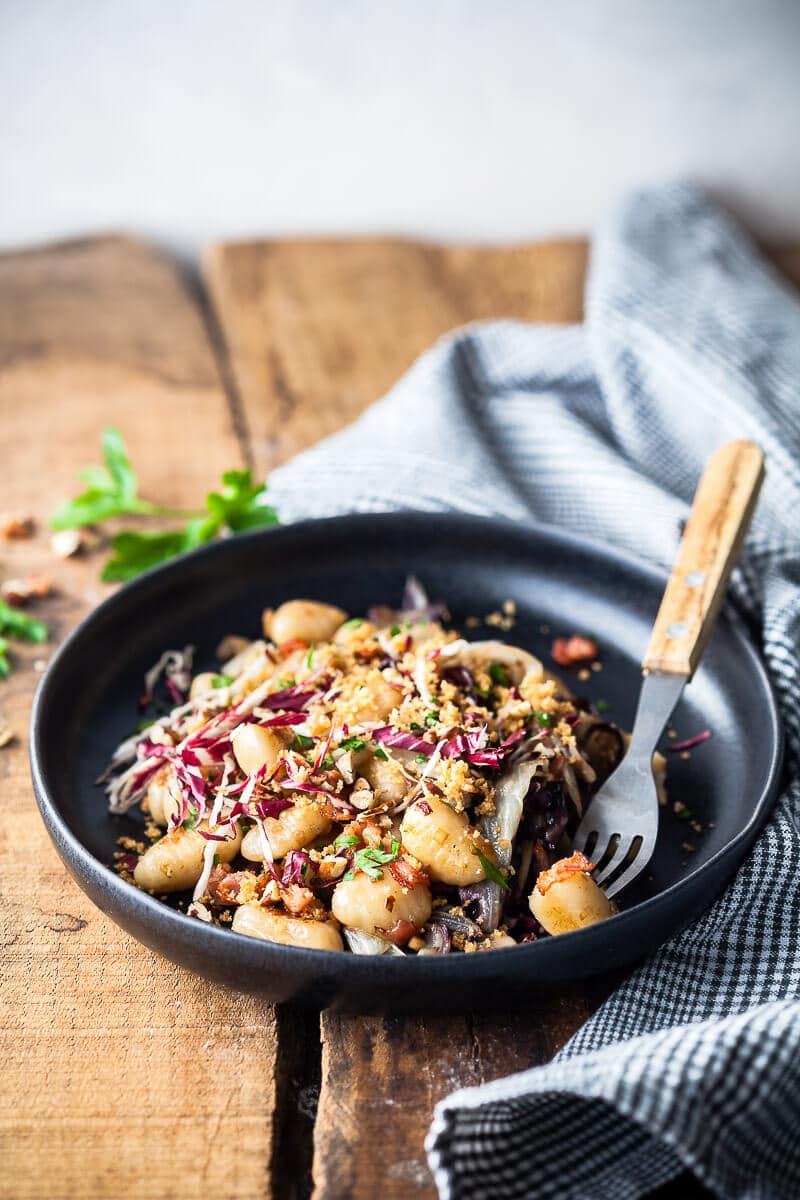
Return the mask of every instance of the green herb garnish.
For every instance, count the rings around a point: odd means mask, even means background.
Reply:
[[[219,854],[214,854],[213,859],[213,866],[218,867],[221,863],[221,859]]]
[[[190,807],[189,814],[182,823],[183,828],[190,830],[194,829],[198,823],[199,819],[199,810],[194,807]]]
[[[434,726],[439,722],[440,718],[440,712],[432,712],[427,714],[425,718],[425,725],[429,727]]]
[[[348,620],[349,621],[344,622],[341,628],[346,629],[356,628],[357,627],[364,623],[362,618],[356,617]]]
[[[502,887],[506,890],[510,890],[508,882],[495,864],[490,861],[477,847],[473,847],[473,852],[478,858],[487,879]]]
[[[505,666],[498,662],[492,661],[489,666],[489,676],[494,684],[505,687],[509,686],[508,676]]]
[[[384,749],[380,745],[376,745],[374,749],[374,756],[384,760],[388,760],[388,755]]]
[[[34,619],[18,609],[0,600],[0,635],[6,635],[30,642],[39,643],[46,642],[48,635],[47,626],[41,621]]]
[[[427,762],[427,757],[424,753],[419,753],[415,755],[415,763],[423,763]]]
[[[292,748],[301,751],[312,749],[315,743],[314,738],[308,735],[300,733],[295,733]]]
[[[390,637],[395,637],[401,633],[401,627],[396,624],[391,627],[390,632]]]
[[[552,727],[552,718],[550,714],[546,712],[540,712],[536,714],[536,720],[539,726],[547,728]]]
[[[343,833],[338,836],[333,843],[334,849],[339,850],[359,845],[360,838],[351,834],[345,834]]]
[[[0,679],[6,679],[11,674],[12,666],[9,657],[10,646],[7,635],[27,642],[42,643],[47,640],[48,630],[45,624],[1,600],[0,601]]]
[[[266,485],[253,484],[250,471],[233,470],[223,473],[221,490],[208,493],[203,513],[189,513],[148,502],[138,495],[138,478],[132,465],[121,432],[109,427],[101,435],[105,466],[88,467],[79,476],[87,486],[83,493],[60,507],[53,515],[50,523],[55,530],[99,524],[112,518],[131,516],[184,518],[186,523],[179,529],[163,531],[124,531],[112,538],[112,555],[103,568],[102,578],[107,581],[125,581],[158,564],[213,540],[222,532],[236,533],[278,523],[277,513],[265,503]]]
[[[216,689],[231,686],[234,682],[234,678],[224,673],[220,673],[212,676],[212,687]]]
[[[360,870],[374,880],[380,879],[382,874],[381,867],[394,861],[398,858],[400,850],[400,844],[397,840],[392,839],[390,852],[383,851],[377,848],[369,847],[356,851],[353,860],[354,870]]]
[[[602,714],[606,713],[610,710],[611,706],[609,702],[603,699],[598,699],[595,706],[598,712],[598,713]]]
[[[348,751],[353,751],[357,752],[365,748],[367,744],[364,740],[356,736],[351,736],[339,743],[339,748]]]
[[[315,647],[313,642],[309,647],[305,662],[306,668],[310,669],[312,668],[313,658]]]

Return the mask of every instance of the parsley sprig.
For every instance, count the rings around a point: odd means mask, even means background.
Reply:
[[[125,581],[160,563],[212,541],[223,532],[237,533],[278,523],[277,513],[265,501],[267,486],[254,483],[249,470],[233,470],[223,473],[221,489],[207,494],[203,513],[189,513],[164,507],[141,498],[138,493],[138,477],[131,463],[123,437],[117,429],[107,428],[102,435],[104,466],[89,467],[79,474],[87,487],[79,496],[61,506],[52,516],[51,525],[55,530],[99,524],[113,518],[137,516],[186,519],[182,528],[167,530],[127,530],[116,534],[111,541],[112,554],[101,572],[104,581]]]
[[[0,679],[6,679],[11,673],[12,667],[8,656],[10,648],[8,637],[35,643],[44,643],[48,636],[47,626],[41,621],[0,600]]]
[[[366,847],[356,851],[353,857],[353,869],[348,871],[343,878],[347,880],[354,878],[355,872],[359,870],[368,875],[372,880],[376,881],[380,879],[382,874],[382,867],[394,861],[399,857],[400,849],[400,842],[392,838],[390,851],[384,851],[378,848]]]

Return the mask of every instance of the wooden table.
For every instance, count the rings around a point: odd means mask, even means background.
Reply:
[[[479,1083],[547,1060],[599,1003],[614,981],[563,990],[555,1001],[534,996],[525,1015],[476,1015],[455,1013],[446,1017],[390,1019],[302,1015],[196,979],[132,941],[94,908],[64,871],[35,812],[25,747],[26,725],[37,672],[59,638],[104,595],[97,557],[60,561],[52,556],[46,522],[57,501],[74,492],[76,470],[97,459],[99,431],[111,421],[125,432],[145,495],[175,507],[196,505],[225,467],[251,463],[259,474],[351,419],[379,394],[440,334],[468,320],[500,316],[552,321],[579,321],[587,247],[579,241],[501,249],[445,248],[393,240],[264,242],[215,246],[204,263],[204,284],[194,283],[144,242],[106,236],[0,256],[0,511],[21,511],[37,520],[33,540],[0,543],[0,578],[44,571],[54,579],[58,593],[36,607],[52,628],[53,644],[14,652],[18,670],[0,688],[0,712],[17,736],[0,754],[0,928],[3,941],[1,1196],[22,1200],[215,1197],[237,1200],[313,1195],[318,1200],[434,1196],[422,1145],[435,1101],[456,1086]],[[777,252],[778,264],[800,282],[800,247]],[[663,1195],[700,1195],[683,1184]]]

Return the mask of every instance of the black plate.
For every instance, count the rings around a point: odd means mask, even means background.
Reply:
[[[553,635],[590,631],[600,642],[603,667],[587,681],[569,680],[577,692],[608,702],[612,719],[630,728],[640,682],[639,664],[666,580],[662,574],[623,555],[547,528],[525,529],[494,521],[442,515],[404,514],[314,521],[229,539],[154,571],[110,597],[81,624],[55,655],[35,698],[31,732],[32,776],[42,816],[61,856],[76,880],[103,911],[148,946],[202,975],[280,1000],[374,1012],[434,1008],[526,1003],[533,989],[630,963],[658,945],[711,902],[741,862],[762,824],[778,787],[782,750],[781,729],[766,674],[742,626],[728,615],[720,620],[699,671],[676,712],[673,723],[682,737],[710,727],[715,735],[685,758],[670,754],[670,797],[685,801],[705,830],[698,835],[668,809],[663,810],[658,847],[647,876],[623,896],[623,913],[583,931],[506,950],[436,958],[363,957],[274,946],[189,919],[119,879],[109,867],[118,836],[141,832],[141,816],[110,817],[102,790],[93,784],[115,745],[135,726],[142,675],[166,647],[195,643],[200,666],[211,666],[213,650],[225,633],[259,634],[261,608],[295,596],[328,600],[356,614],[375,602],[397,603],[408,572],[418,575],[434,598],[446,599],[456,624],[497,610],[508,597],[517,603],[517,625],[503,637],[545,658]],[[492,630],[469,630],[470,637],[498,635]]]

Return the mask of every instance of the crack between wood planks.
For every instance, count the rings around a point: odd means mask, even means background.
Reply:
[[[275,1073],[275,1101],[269,1163],[271,1194],[275,1200],[308,1200],[313,1190],[314,1135],[321,1082],[322,1045],[320,1016],[317,1012],[301,1010],[288,1005],[276,1006],[277,1050]]]
[[[255,469],[251,434],[225,335],[212,300],[203,280],[197,272],[184,266],[182,273],[185,284],[196,303],[205,329],[227,401],[228,409],[235,436],[238,442],[244,466],[251,470]]]

